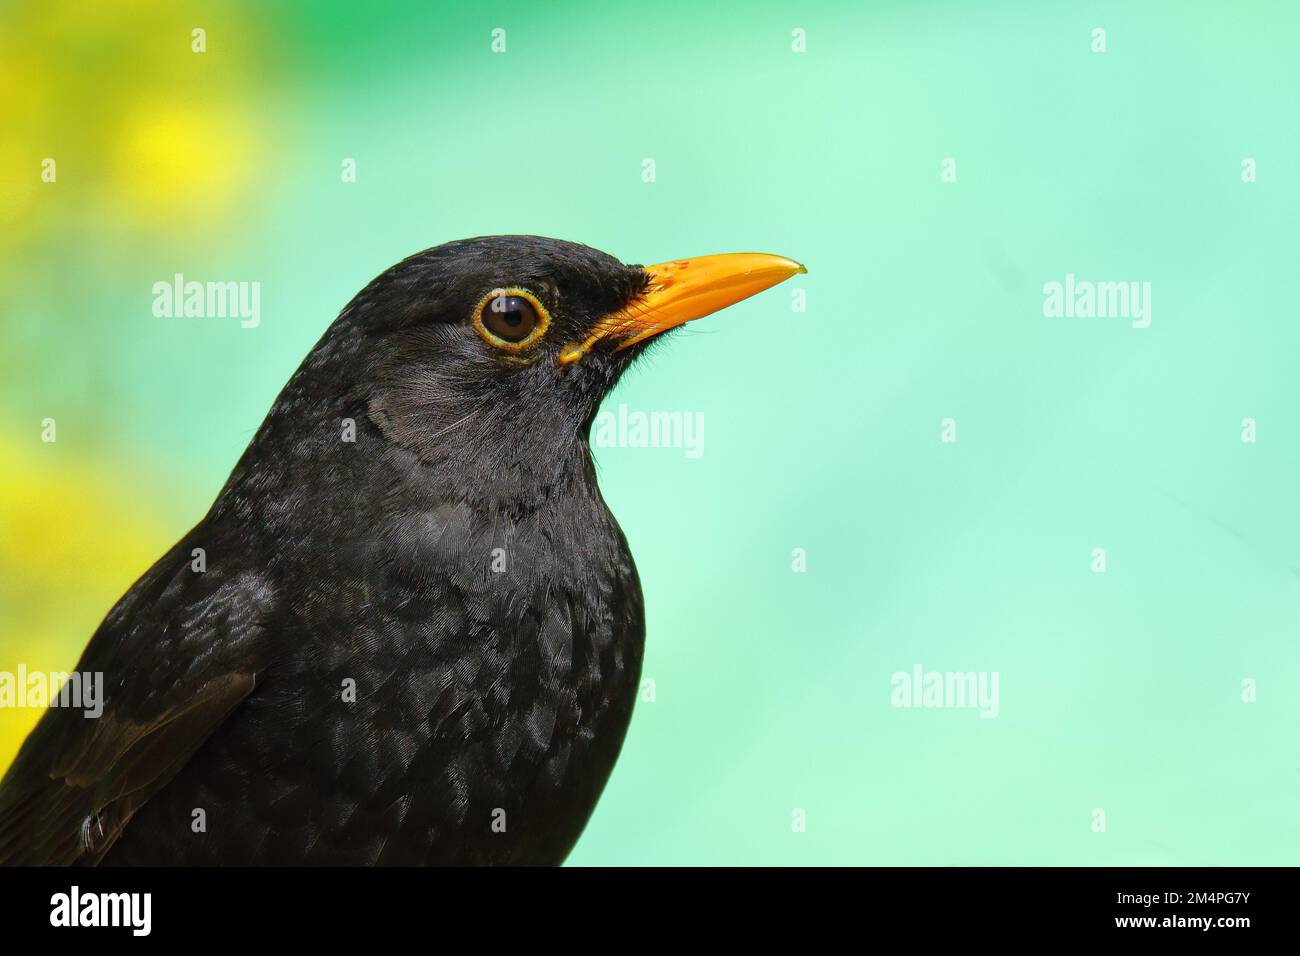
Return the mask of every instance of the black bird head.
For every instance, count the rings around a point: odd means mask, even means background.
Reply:
[[[267,424],[301,428],[304,416],[324,420],[337,452],[339,440],[327,424],[352,415],[377,427],[388,444],[463,480],[466,500],[538,496],[586,470],[588,433],[601,401],[630,364],[660,334],[754,294],[804,270],[800,264],[778,256],[758,254],[719,255],[673,261],[652,266],[626,265],[600,251],[570,242],[531,236],[496,236],[452,242],[408,257],[371,281],[344,310],[282,394]]]

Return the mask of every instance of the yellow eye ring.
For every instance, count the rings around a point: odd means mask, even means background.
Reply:
[[[521,287],[495,287],[481,298],[474,310],[472,320],[475,329],[484,340],[495,348],[512,354],[525,351],[534,345],[544,336],[550,325],[550,313],[534,293]],[[487,310],[492,308],[495,299],[517,307],[521,305],[517,300],[523,300],[522,304],[528,306],[532,311],[531,327],[527,328],[524,336],[516,340],[506,337],[506,326],[503,319],[499,320],[494,316],[487,315]],[[514,308],[510,314],[511,321],[525,322],[530,321],[522,308]],[[498,332],[488,327],[489,320],[498,326]]]

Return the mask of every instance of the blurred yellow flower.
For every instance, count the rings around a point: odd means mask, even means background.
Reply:
[[[125,489],[104,465],[67,455],[59,445],[43,445],[0,435],[0,455],[7,464],[0,476],[0,593],[0,671],[15,672],[21,662],[31,671],[71,671],[90,636],[116,600],[171,542],[165,529],[149,516],[122,503],[143,500],[140,489]],[[0,768],[6,767],[40,714],[39,710],[0,708]]]
[[[256,31],[247,29],[235,8],[125,1],[114,4],[31,3],[5,14],[5,29],[0,32],[0,114],[4,119],[4,135],[0,142],[0,248],[31,252],[33,237],[58,233],[72,224],[82,233],[102,222],[120,242],[124,228],[164,241],[178,234],[205,233],[223,216],[239,216],[239,198],[252,182],[253,145],[267,127],[261,120],[261,101],[252,86],[253,77],[265,77]],[[192,52],[191,31],[201,21],[211,37],[207,53]],[[54,159],[57,181],[42,182],[42,162]]]
[[[228,208],[248,182],[252,138],[245,118],[237,111],[226,106],[206,104],[200,106],[178,99],[137,102],[125,112],[111,142],[113,150],[109,187],[114,196],[126,202],[128,211],[150,221],[147,227],[184,231],[187,220],[195,228],[209,229],[213,218]]]

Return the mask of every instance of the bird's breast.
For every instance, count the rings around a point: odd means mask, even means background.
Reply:
[[[305,764],[298,770],[281,770],[277,788],[308,788],[321,797],[309,823],[279,816],[274,798],[261,809],[288,859],[298,851],[327,862],[556,863],[563,859],[581,832],[614,765],[630,719],[641,667],[644,626],[639,581],[622,535],[604,508],[543,510],[520,518],[452,503],[390,516],[362,536],[326,549],[285,630],[285,654],[236,728],[260,760],[281,768],[296,755]]]

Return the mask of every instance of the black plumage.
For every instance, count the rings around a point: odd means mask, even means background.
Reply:
[[[647,343],[599,342],[574,363],[556,361],[564,345],[588,339],[602,318],[636,304],[651,281],[648,272],[581,245],[534,237],[493,237],[452,243],[410,257],[373,280],[341,313],[284,388],[206,517],[134,584],[98,628],[76,669],[104,673],[107,705],[97,721],[65,708],[47,711],[0,784],[0,863],[13,864],[550,864],[562,861],[581,833],[618,756],[636,698],[644,641],[642,592],[629,548],[597,485],[586,437],[601,400]],[[506,287],[534,296],[551,322],[543,337],[523,353],[492,347],[470,319],[484,295]],[[203,549],[206,571],[194,571],[194,549]]]

